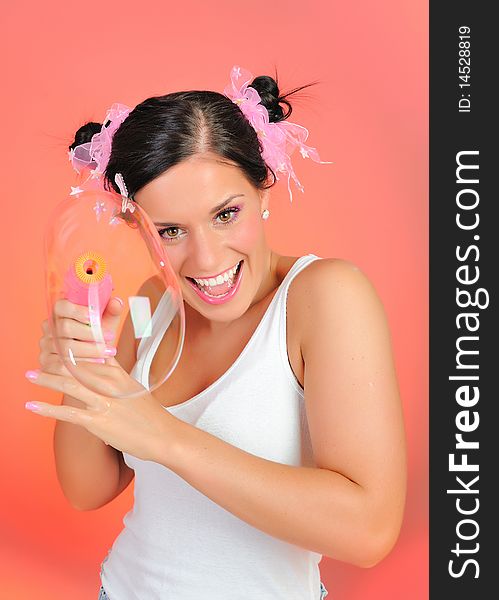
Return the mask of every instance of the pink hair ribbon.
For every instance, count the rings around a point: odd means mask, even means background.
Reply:
[[[233,66],[231,73],[231,83],[224,88],[224,95],[237,104],[257,133],[262,147],[262,156],[267,165],[274,171],[277,180],[279,180],[278,172],[287,173],[288,177],[288,189],[292,203],[292,194],[290,184],[291,177],[300,191],[304,193],[304,188],[296,177],[290,157],[297,146],[303,158],[309,158],[321,164],[333,164],[329,161],[321,161],[316,149],[305,144],[309,134],[308,130],[303,126],[286,121],[274,123],[269,122],[269,116],[266,107],[262,105],[259,93],[253,87],[248,87],[253,79],[252,74],[247,70],[238,66]]]
[[[91,177],[98,178],[102,176],[108,163],[111,152],[112,141],[114,134],[123,122],[128,116],[132,109],[123,104],[115,103],[111,107],[107,112],[105,119],[100,132],[93,135],[91,141],[80,145],[73,149],[68,151],[69,159],[75,169],[79,174],[82,169],[94,166]],[[110,121],[109,126],[105,126],[108,121]]]

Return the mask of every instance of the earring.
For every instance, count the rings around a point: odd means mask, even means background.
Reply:
[[[261,214],[262,219],[266,220],[267,219],[268,219],[270,215],[270,211],[268,209],[264,209]]]

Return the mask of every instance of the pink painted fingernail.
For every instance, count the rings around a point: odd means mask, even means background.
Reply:
[[[26,402],[25,404],[25,408],[32,411],[36,411],[40,410],[40,409],[39,405],[33,402]]]
[[[30,370],[26,371],[25,376],[27,378],[32,381],[37,379],[40,372],[39,368],[38,370]]]
[[[103,353],[107,356],[111,357],[116,355],[117,351],[118,350],[114,347],[110,348],[106,348]]]
[[[113,338],[114,340],[115,334],[111,331],[104,331],[103,336],[105,341],[111,341]]]

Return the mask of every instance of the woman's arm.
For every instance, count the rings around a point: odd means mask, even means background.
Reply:
[[[406,461],[403,419],[390,344],[390,338],[383,307],[368,279],[353,265],[345,261],[324,259],[316,262],[300,273],[301,281],[295,297],[302,310],[302,349],[305,365],[305,397],[307,414],[317,468],[288,466],[255,456],[178,419],[173,427],[169,419],[164,444],[158,441],[153,460],[171,469],[203,494],[245,522],[275,537],[330,557],[364,567],[375,565],[391,550],[399,534],[405,499]]]
[[[79,510],[94,510],[107,504],[120,494],[127,487],[134,477],[134,471],[125,464],[122,453],[95,436],[83,427],[70,422],[56,421],[54,432],[53,445],[57,477],[63,493],[73,507]],[[137,342],[134,346],[133,326],[129,313],[126,319],[118,342],[116,359],[126,371],[130,372],[135,363]],[[85,403],[64,393],[61,404],[85,409]]]

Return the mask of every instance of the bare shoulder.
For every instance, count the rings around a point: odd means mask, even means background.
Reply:
[[[336,320],[338,324],[356,320],[362,312],[365,319],[377,320],[385,318],[384,308],[374,285],[362,269],[357,265],[349,260],[338,258],[323,258],[312,262],[295,277],[290,287],[287,304],[289,313],[295,324],[295,333],[300,341],[300,346],[305,345],[324,324],[325,318],[329,323]]]
[[[349,260],[338,258],[322,258],[311,263],[298,274],[293,282],[298,294],[321,294],[325,291],[337,288],[345,288],[360,287],[371,288],[373,287],[368,277],[359,266]]]

